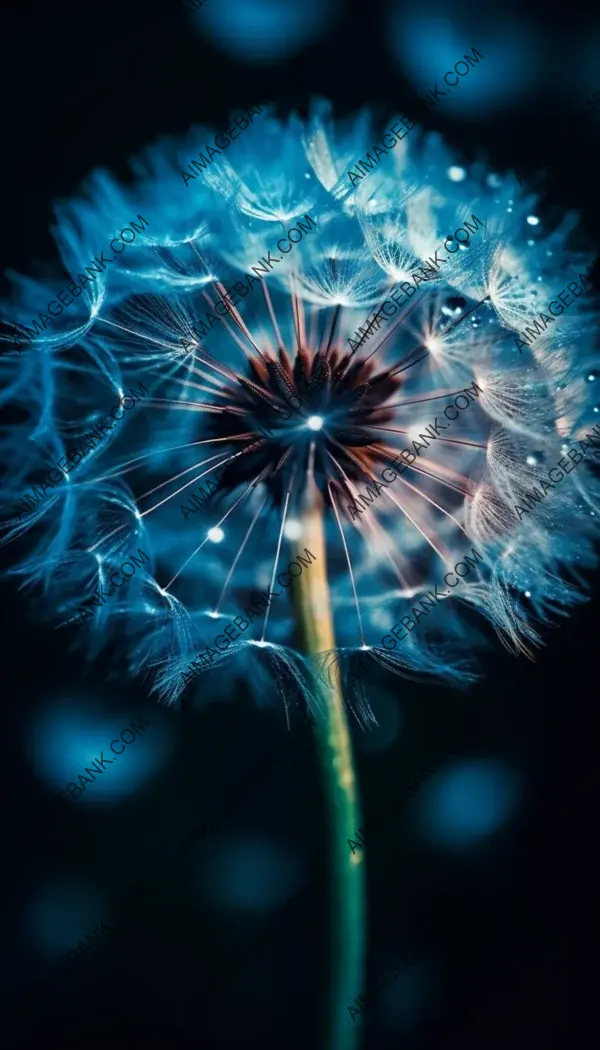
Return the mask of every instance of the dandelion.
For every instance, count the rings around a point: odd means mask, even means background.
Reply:
[[[180,174],[196,143],[210,141],[211,131],[197,127],[184,143],[160,143],[136,161],[134,185],[121,190],[105,172],[91,176],[84,196],[58,211],[57,237],[65,269],[74,275],[114,233],[114,216],[141,213],[150,221],[143,234],[22,354],[1,357],[9,379],[4,398],[25,407],[2,448],[13,469],[5,504],[5,538],[31,536],[29,551],[10,571],[32,587],[41,612],[64,621],[83,597],[107,585],[112,570],[140,545],[151,554],[151,564],[73,633],[73,645],[86,645],[94,657],[110,639],[118,638],[132,673],[146,675],[163,701],[175,702],[186,687],[190,662],[213,648],[220,626],[239,620],[217,660],[204,656],[202,675],[189,687],[201,698],[205,674],[219,675],[223,683],[242,663],[249,689],[262,701],[273,678],[286,705],[294,682],[314,713],[332,822],[335,950],[330,1045],[351,1046],[344,1007],[361,988],[363,857],[350,855],[346,842],[361,825],[345,708],[365,725],[373,718],[362,681],[352,674],[354,657],[369,657],[397,675],[430,675],[462,686],[476,678],[477,615],[489,621],[510,651],[532,655],[542,623],[585,599],[571,578],[596,564],[592,544],[600,490],[586,462],[521,521],[513,505],[595,422],[593,312],[588,294],[521,355],[513,338],[592,256],[567,245],[573,221],[550,229],[539,202],[515,188],[515,180],[458,165],[438,136],[411,132],[355,187],[346,173],[379,139],[367,113],[335,127],[328,106],[317,103],[308,121],[263,117],[186,189]],[[136,380],[152,395],[32,507],[22,503],[23,495]],[[392,652],[380,641],[474,544],[485,556],[457,595]],[[440,254],[438,271],[355,351],[348,341],[401,281],[407,283],[476,211],[485,224],[462,250]],[[476,402],[372,502],[353,514],[358,496],[473,382],[480,392]],[[7,333],[44,308],[49,294],[35,282],[18,277],[15,302],[4,314]],[[317,226],[288,252],[273,250],[309,214]],[[312,563],[286,589],[276,582],[308,549]],[[257,589],[273,595],[260,615],[249,615]],[[210,499],[194,502],[191,497],[210,482]],[[319,664],[328,666],[327,680],[314,674]]]

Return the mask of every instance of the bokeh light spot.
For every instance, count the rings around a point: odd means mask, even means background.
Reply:
[[[280,907],[300,883],[300,872],[298,862],[283,846],[265,837],[241,835],[223,837],[211,844],[210,858],[203,854],[201,863],[202,879],[208,897],[214,905],[234,910],[253,912],[266,911]]]
[[[213,39],[214,43],[237,58],[247,62],[269,61],[298,53],[309,42],[319,36],[329,23],[338,6],[337,0],[220,0],[216,3],[206,4],[193,16],[197,26]]]
[[[37,890],[25,913],[26,934],[45,957],[54,958],[76,948],[78,942],[90,933],[108,909],[108,897],[106,893],[81,879],[67,875],[49,880]]]
[[[447,848],[461,848],[482,841],[499,830],[510,819],[519,799],[520,792],[518,778],[512,770],[496,761],[480,759],[466,761],[443,770],[434,777],[431,782],[423,787],[421,795],[421,829],[425,837],[434,843]]]
[[[109,714],[82,690],[82,696],[75,701],[50,702],[44,711],[34,714],[28,733],[27,752],[35,772],[56,793],[64,791],[68,799],[67,784],[74,785],[82,792],[73,799],[76,805],[113,803],[136,793],[165,763],[174,747],[174,734],[160,711],[144,720],[135,710]],[[120,736],[134,721],[138,726],[142,720],[148,725],[138,733],[130,730],[121,741]],[[116,754],[110,749],[113,741],[117,752],[122,746],[123,752]],[[96,761],[102,757],[104,764],[102,773]]]

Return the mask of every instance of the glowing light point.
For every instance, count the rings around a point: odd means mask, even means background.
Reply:
[[[536,226],[538,225],[540,221],[538,217],[531,215],[529,216],[528,216],[526,220],[529,225]]]
[[[219,527],[214,527],[207,531],[207,538],[214,543],[220,543],[224,538],[224,534],[223,530]]]
[[[463,181],[466,177],[466,172],[464,168],[457,166],[452,166],[448,169],[447,174],[451,181],[455,182],[459,182]]]
[[[411,427],[407,429],[407,435],[410,441],[414,442],[419,440],[419,435],[425,431],[425,425],[416,424]]]
[[[300,522],[295,519],[289,519],[286,523],[283,530],[285,537],[290,540],[295,540],[300,539],[302,532],[302,527]]]
[[[530,598],[531,596],[531,592],[527,591],[524,592],[526,598]]]
[[[320,430],[322,427],[324,422],[323,417],[317,415],[313,415],[308,418],[307,425],[311,430],[316,431]]]
[[[441,340],[437,340],[433,337],[429,337],[424,344],[429,351],[433,353],[439,352],[443,347]]]
[[[526,458],[526,463],[531,466],[533,466],[537,465],[537,461],[535,457],[529,454]]]

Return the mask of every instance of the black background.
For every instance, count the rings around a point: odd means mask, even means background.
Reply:
[[[225,703],[158,711],[140,687],[125,679],[111,687],[106,704],[175,729],[177,748],[159,780],[115,810],[70,809],[19,846],[19,829],[39,813],[42,799],[23,759],[24,713],[66,683],[104,682],[111,653],[88,669],[62,633],[43,630],[36,622],[35,593],[21,594],[11,580],[2,584],[3,723],[6,831],[3,898],[7,933],[37,873],[57,855],[97,866],[118,897],[141,879],[147,895],[125,910],[107,947],[43,994],[34,993],[9,1030],[7,1046],[52,1039],[60,1046],[143,1045],[165,1040],[176,1046],[314,1045],[323,988],[322,828],[318,777],[306,742],[242,797],[231,818],[237,826],[283,834],[298,843],[316,883],[277,924],[253,960],[215,996],[208,984],[262,927],[223,921],[199,908],[191,893],[189,855],[174,847],[176,835],[216,810],[224,794],[276,747],[283,733],[283,715],[254,711],[241,686]],[[577,990],[590,958],[591,853],[597,821],[592,794],[597,751],[590,724],[596,694],[596,599],[543,634],[546,642],[535,663],[510,657],[491,635],[486,679],[467,694],[390,679],[385,682],[405,711],[406,730],[382,757],[358,756],[364,812],[378,809],[426,762],[447,750],[509,756],[528,772],[524,803],[501,844],[485,852],[469,870],[432,857],[399,834],[382,834],[369,852],[370,941],[392,933],[424,940],[440,959],[443,976],[433,1007],[406,1045],[461,1050],[503,1048],[508,1044],[564,1045],[579,1007]],[[162,134],[179,134],[198,121],[224,129],[233,108],[264,101],[305,113],[311,95],[330,97],[341,115],[368,103],[384,116],[404,107],[426,126],[441,129],[467,160],[485,146],[496,169],[516,167],[526,176],[539,166],[549,166],[546,207],[581,209],[584,231],[594,245],[598,237],[597,164],[600,116],[574,135],[571,102],[549,101],[543,82],[515,113],[466,124],[422,106],[382,46],[384,6],[351,2],[326,36],[295,59],[263,67],[235,62],[189,32],[186,13],[175,4],[7,5],[0,24],[4,154],[3,266],[31,273],[37,259],[55,258],[48,227],[52,200],[70,196],[90,170],[104,165],[126,182],[128,156]],[[3,954],[6,1009],[15,1005],[14,989],[33,987],[39,964],[16,955],[11,934]],[[576,4],[540,13],[539,47],[548,46],[548,32],[560,33],[565,49],[584,25]],[[367,1046],[385,1047],[387,1036],[374,1020],[367,1032]],[[2,551],[2,566],[9,567],[19,551],[14,546]]]

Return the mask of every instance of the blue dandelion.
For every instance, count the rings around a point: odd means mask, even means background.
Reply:
[[[20,408],[2,449],[10,474],[4,490],[4,540],[27,539],[21,559],[8,570],[35,594],[36,610],[96,657],[112,641],[133,674],[143,676],[163,701],[174,703],[187,688],[201,701],[209,674],[226,690],[241,666],[250,692],[263,704],[273,681],[287,706],[294,683],[314,714],[334,823],[338,976],[331,1024],[343,1046],[344,1006],[360,990],[362,853],[350,857],[346,843],[360,823],[345,708],[366,725],[372,718],[364,678],[352,673],[356,655],[402,676],[424,674],[463,685],[478,674],[474,613],[488,620],[511,651],[533,654],[543,623],[585,599],[568,574],[594,567],[593,537],[599,490],[586,461],[521,521],[512,509],[524,490],[592,425],[595,308],[579,299],[526,354],[515,354],[514,337],[592,256],[569,247],[570,223],[549,229],[541,208],[508,177],[460,166],[439,136],[411,131],[366,170],[357,164],[382,137],[367,112],[336,125],[329,106],[319,101],[307,121],[263,113],[217,157],[203,146],[215,133],[195,127],[184,141],[155,144],[133,163],[133,183],[125,189],[105,172],[92,173],[80,196],[56,209],[56,241],[69,284],[58,273],[54,285],[71,289],[70,303],[47,319],[48,285],[15,274],[13,302],[4,308],[4,401]],[[402,646],[388,650],[382,640],[472,547],[484,556],[449,606],[419,622]],[[75,459],[69,454],[127,392],[144,387],[137,405]],[[476,392],[453,429],[435,429],[445,407],[469,389]],[[145,567],[116,591],[109,584],[119,566],[141,548]],[[101,267],[88,267],[103,245],[117,244],[119,220],[135,235]],[[93,594],[98,602],[84,622],[64,626]],[[392,317],[383,308],[400,290],[405,299]],[[427,452],[413,450],[429,427]],[[399,455],[408,467],[389,479]],[[333,655],[327,677],[314,670]],[[525,245],[536,224],[535,247]]]

